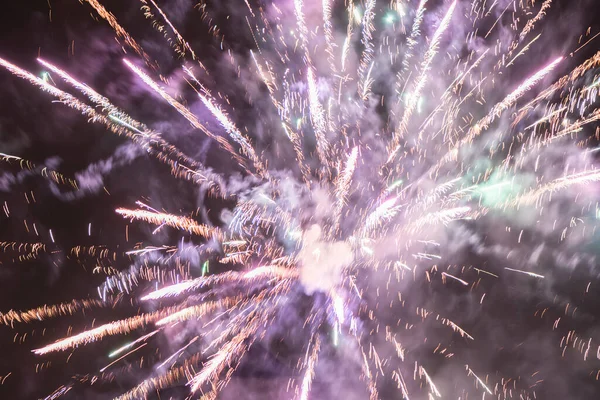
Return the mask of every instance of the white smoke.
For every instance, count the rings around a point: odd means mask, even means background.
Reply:
[[[299,253],[300,269],[300,280],[307,293],[311,294],[316,291],[329,291],[339,284],[342,274],[343,268],[353,262],[353,255],[351,247],[345,242],[341,241],[335,242],[326,242],[321,240],[322,233],[321,226],[314,224],[303,235],[303,246]]]

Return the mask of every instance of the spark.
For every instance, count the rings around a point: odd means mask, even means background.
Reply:
[[[526,271],[505,267],[505,269],[511,271],[520,273],[525,274],[529,276],[542,279],[545,278],[543,275],[538,274]]]
[[[315,372],[314,373],[315,366],[318,360],[318,356],[320,349],[320,341],[318,337],[316,337],[313,342],[311,347],[308,348],[304,364],[306,371],[302,383],[301,393],[299,399],[302,400],[309,400],[309,394],[312,382],[314,378]]]
[[[473,375],[481,386],[491,395],[493,395],[493,393],[477,375],[467,366],[468,372],[469,374]]]
[[[139,350],[147,345],[147,343],[143,343],[143,344],[130,351],[112,362],[104,367],[100,369],[100,372],[103,372],[113,365],[131,354],[132,354]]]
[[[433,36],[420,68],[420,74],[416,81],[413,91],[406,106],[402,119],[399,124],[399,128],[397,135],[403,136],[408,128],[408,124],[415,107],[417,106],[422,91],[429,77],[429,73],[431,66],[433,60],[438,51],[439,43],[442,36],[448,27],[452,18],[456,4],[456,0],[451,3],[451,4]],[[396,141],[398,140],[396,135]]]
[[[153,336],[160,331],[156,330],[152,332],[139,338],[134,341],[127,344],[115,350],[108,355],[109,358],[112,358],[118,355],[124,351],[129,349],[138,343],[143,341]]]
[[[448,277],[457,281],[466,286],[470,285],[469,284],[469,283],[463,280],[445,272],[442,272],[442,275],[446,277]]]
[[[432,393],[434,393],[437,397],[441,397],[441,395],[436,386],[426,371],[421,365],[419,368],[419,373],[425,376],[427,382],[431,389]]]
[[[143,210],[132,210],[120,208],[115,211],[125,218],[134,219],[138,219],[157,225],[165,224],[175,228],[185,230],[204,237],[210,237],[218,233],[218,230],[204,225],[199,224],[192,220],[192,219],[175,215]]]

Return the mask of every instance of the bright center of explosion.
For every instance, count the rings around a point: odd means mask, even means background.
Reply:
[[[321,239],[322,233],[321,227],[315,224],[305,231],[303,237],[303,246],[299,253],[300,267],[300,280],[309,295],[316,291],[321,291],[325,292],[329,291],[339,284],[341,280],[343,268],[348,265],[353,261],[353,255],[351,247],[346,242],[340,241],[336,242],[324,241]]]

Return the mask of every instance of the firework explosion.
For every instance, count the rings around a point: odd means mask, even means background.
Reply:
[[[595,168],[598,79],[594,72],[600,64],[600,52],[564,74],[566,61],[560,54],[539,56],[526,75],[512,71],[533,52],[552,1],[427,1],[357,2],[311,1],[244,2],[244,21],[254,43],[244,55],[245,65],[211,16],[211,6],[200,2],[199,13],[240,82],[238,90],[255,93],[262,135],[237,116],[236,99],[211,86],[211,70],[155,0],[141,0],[141,10],[182,63],[177,73],[195,93],[194,108],[171,88],[158,63],[99,1],[85,0],[97,17],[109,25],[126,51],[123,69],[219,147],[221,156],[236,163],[229,172],[219,172],[166,141],[163,134],[136,119],[47,59],[38,59],[44,73],[41,78],[0,58],[0,65],[111,132],[125,137],[168,167],[173,175],[225,205],[217,224],[209,220],[204,206],[192,212],[161,211],[148,200],[114,210],[127,221],[152,225],[154,235],[170,230],[182,232],[173,242],[132,246],[124,252],[104,246],[77,246],[65,251],[43,242],[0,242],[11,263],[34,260],[46,253],[62,251],[75,258],[94,260],[93,274],[106,275],[93,297],[0,314],[0,323],[14,328],[55,318],[86,316],[122,308],[134,310],[127,316],[102,323],[95,322],[32,351],[42,361],[52,353],[72,354],[116,336],[129,341],[109,354],[103,367],[86,371],[59,386],[47,399],[73,395],[81,386],[123,384],[123,376],[136,377],[116,398],[145,398],[181,385],[196,398],[213,399],[222,394],[255,348],[277,342],[293,348],[285,356],[295,372],[283,388],[286,398],[310,399],[323,398],[466,398],[530,399],[548,396],[543,387],[559,373],[542,367],[544,357],[557,357],[577,364],[576,371],[593,380],[600,376],[600,339],[593,329],[576,330],[577,323],[596,320],[584,303],[594,284],[595,257],[588,245],[595,238],[599,171]],[[502,342],[493,338],[500,330],[483,322],[514,303],[502,296],[513,296],[536,327],[553,332],[552,352],[531,363],[516,360],[517,368],[502,361],[533,345],[531,337]],[[25,175],[41,175],[72,197],[92,191],[80,181],[12,154],[0,154],[2,162],[18,166]],[[590,278],[576,287],[581,305],[558,293],[554,281],[584,268]],[[355,375],[343,396],[325,388],[332,370]],[[577,52],[594,38],[589,30],[580,37]],[[10,218],[10,206],[4,202],[4,214]],[[537,302],[526,296],[538,292]],[[559,264],[565,272],[550,269]]]

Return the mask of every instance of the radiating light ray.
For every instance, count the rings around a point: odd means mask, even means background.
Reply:
[[[268,172],[254,150],[254,148],[250,143],[249,139],[242,133],[228,117],[224,111],[217,106],[209,99],[201,94],[199,96],[203,103],[211,112],[235,141],[242,147],[243,153],[251,159],[255,167],[261,176],[268,177]]]
[[[396,205],[399,197],[394,197],[380,204],[372,213],[368,215],[364,225],[364,231],[365,233],[377,227],[381,224],[394,218],[395,215],[399,212],[402,207],[401,205]]]
[[[415,47],[421,34],[421,27],[425,12],[425,7],[427,3],[427,0],[420,0],[416,11],[410,35],[406,42],[407,44],[407,49],[402,65],[402,70],[398,73],[396,91],[401,97],[403,92],[401,86],[406,81],[405,75],[410,65],[411,57],[412,59]]]
[[[362,357],[363,361],[361,365],[363,373],[366,379],[367,387],[369,394],[369,400],[375,400],[379,398],[379,395],[373,376],[369,367],[369,362],[365,353],[361,347]]]
[[[190,367],[196,366],[199,362],[199,356],[195,355],[186,361],[182,366],[173,368],[160,375],[148,378],[130,390],[120,396],[116,397],[117,400],[130,400],[137,399],[146,395],[155,389],[158,390],[169,386],[185,377]]]
[[[419,368],[419,374],[424,376],[425,377],[428,384],[431,389],[431,393],[438,397],[442,397],[436,386],[431,378],[424,368],[421,365]]]
[[[346,203],[348,192],[351,184],[352,176],[356,167],[358,152],[358,148],[354,147],[348,156],[343,170],[338,178],[336,186],[336,204],[334,210],[334,217],[335,221],[334,226],[338,223],[342,210]]]
[[[108,355],[109,358],[112,358],[131,348],[138,343],[143,341],[153,336],[157,333],[159,332],[159,330],[155,330],[147,334],[142,336],[134,341],[127,344],[115,350]]]
[[[113,365],[120,361],[126,357],[134,353],[144,347],[147,346],[147,343],[144,343],[132,350],[115,360],[110,363],[104,367],[100,369],[100,372],[104,372],[105,371]]]
[[[410,400],[408,393],[407,387],[404,379],[400,371],[393,371],[392,377],[396,380],[398,387],[401,391],[404,400]]]
[[[312,382],[315,376],[315,367],[318,361],[318,356],[320,349],[320,340],[317,335],[312,341],[311,339],[312,344],[307,350],[306,358],[304,362],[305,370],[304,376],[302,382],[300,395],[298,400],[307,400],[311,397],[309,396]]]
[[[398,128],[394,133],[393,146],[395,148],[400,137],[404,136],[408,128],[408,124],[427,81],[429,77],[429,73],[432,62],[438,51],[440,40],[448,27],[452,18],[456,5],[456,1],[453,1],[446,12],[435,33],[430,42],[429,47],[423,58],[419,75],[415,81],[414,87],[404,110],[404,112]]]
[[[471,211],[471,208],[467,206],[457,207],[438,211],[429,213],[418,219],[411,224],[406,230],[418,230],[423,228],[424,226],[429,225],[443,224],[445,225],[452,221],[459,219],[464,218],[467,213]]]
[[[319,99],[319,95],[317,85],[314,74],[313,69],[309,67],[307,71],[307,76],[309,91],[309,99],[311,120],[315,132],[317,143],[317,151],[322,165],[327,168],[329,165],[329,144],[326,137],[326,122],[324,110]]]
[[[527,79],[511,93],[500,102],[493,107],[486,117],[479,121],[470,131],[464,141],[471,141],[490,125],[498,116],[517,101],[521,97],[546,76],[563,60],[563,57],[559,57]]]
[[[64,351],[82,345],[101,340],[107,336],[126,334],[131,332],[137,329],[159,320],[162,316],[170,313],[178,308],[174,307],[169,309],[162,309],[156,312],[144,314],[137,316],[105,324],[100,326],[63,339],[49,345],[31,351],[38,355],[46,354],[51,352]]]
[[[145,301],[152,300],[183,295],[187,292],[204,287],[205,286],[227,282],[234,282],[238,281],[271,278],[283,279],[288,278],[295,278],[298,272],[281,267],[275,266],[261,266],[246,272],[239,273],[234,271],[202,277],[168,286],[149,293],[140,299]]]
[[[101,307],[105,306],[105,303],[98,300],[75,300],[53,305],[47,305],[20,312],[12,310],[5,313],[0,313],[0,321],[6,325],[13,326],[15,322],[22,323],[28,323],[34,321],[42,321],[51,318],[67,315],[73,315],[78,312],[96,307]]]
[[[126,59],[123,59],[124,63],[145,83],[180,113],[185,119],[189,121],[192,126],[200,130],[210,138],[216,141],[237,160],[241,163],[243,162],[240,156],[233,148],[229,142],[224,137],[217,136],[210,131],[184,106],[172,97],[146,74],[139,68]]]
[[[207,382],[217,377],[234,358],[240,357],[243,353],[247,351],[248,345],[245,341],[256,332],[257,327],[255,324],[251,324],[242,329],[242,331],[238,334],[225,345],[204,365],[202,370],[191,379],[188,382],[192,392],[196,392]]]
[[[457,281],[466,286],[469,286],[469,283],[459,278],[445,272],[442,272],[442,275],[445,277],[447,277]]]
[[[542,275],[526,271],[519,270],[506,267],[505,266],[505,270],[516,272],[531,276],[532,277],[539,278],[543,279],[544,278],[546,278]]]
[[[105,97],[101,95],[85,84],[78,81],[72,77],[67,73],[54,65],[38,57],[37,61],[54,73],[58,75],[68,83],[86,95],[95,103],[103,107],[113,118],[117,119],[123,123],[128,124],[131,129],[139,133],[150,137],[154,136],[145,125],[133,119],[115,106]]]
[[[534,18],[529,19],[527,23],[519,35],[519,39],[522,41],[530,32],[534,28],[536,23],[543,19],[545,17],[546,13],[550,8],[553,0],[545,0],[540,9]]]
[[[481,386],[483,387],[488,394],[493,395],[493,393],[483,381],[467,366],[468,374],[473,375]]]
[[[199,336],[195,336],[192,340],[188,342],[189,343],[179,349],[156,368],[160,369],[170,362],[174,359],[181,355],[181,353],[191,346],[193,344],[199,339]]]
[[[365,11],[362,18],[362,33],[361,42],[364,48],[363,49],[359,65],[359,69],[358,73],[359,77],[359,88],[358,90],[363,100],[366,100],[370,90],[371,83],[369,79],[370,71],[369,65],[372,69],[374,49],[373,37],[372,35],[374,28],[373,21],[375,13],[374,9],[376,4],[376,0],[366,0]]]
[[[156,326],[161,326],[194,318],[199,318],[222,308],[233,308],[240,300],[238,299],[226,298],[224,299],[186,308],[171,314],[155,322]]]
[[[165,142],[161,142],[158,150],[152,148],[148,143],[146,139],[141,140],[128,129],[126,130],[119,125],[111,121],[111,118],[98,113],[92,108],[71,95],[63,91],[58,89],[28,72],[0,58],[0,65],[4,67],[15,75],[30,82],[44,91],[49,93],[54,96],[67,106],[78,111],[83,115],[89,118],[89,122],[99,123],[103,124],[112,132],[119,135],[125,135],[134,142],[140,145],[159,160],[171,166],[174,175],[188,179],[190,174],[195,182],[210,182],[213,177],[207,174],[203,174],[203,167],[196,161],[193,166],[198,170],[193,170],[171,159],[169,153],[174,152],[178,158],[183,156],[180,152]],[[188,172],[181,172],[183,168]],[[186,160],[190,160],[184,156]]]
[[[323,21],[324,35],[326,40],[328,59],[332,74],[335,74],[337,69],[335,63],[335,58],[334,49],[336,46],[334,40],[333,31],[331,1],[332,0],[322,0],[323,16]]]
[[[507,109],[513,105],[521,97],[554,69],[563,58],[559,57],[527,79],[520,85],[502,101],[493,106],[489,113],[470,128],[466,136],[458,142],[451,152],[447,153],[436,166],[433,170],[437,170],[442,165],[450,161],[455,160],[458,155],[458,149],[472,142],[478,136],[489,127],[491,123]]]
[[[209,238],[219,234],[219,230],[208,226],[199,224],[192,219],[176,215],[149,211],[139,209],[135,210],[120,208],[115,211],[125,218],[142,220],[156,225],[160,225],[164,224],[180,230],[184,230],[196,235]]]
[[[346,72],[346,67],[348,56],[350,53],[351,40],[353,32],[353,26],[352,20],[354,12],[355,7],[353,2],[349,2],[347,10],[348,16],[350,23],[348,23],[346,33],[346,37],[343,44],[342,48],[341,61],[341,72]],[[339,84],[339,91],[341,96],[341,91],[343,79],[340,77]]]
[[[544,185],[535,188],[508,201],[506,206],[513,207],[532,205],[541,201],[546,196],[548,196],[557,191],[562,190],[574,185],[600,181],[600,171],[592,170],[590,171],[585,171],[569,175],[555,180]]]
[[[148,65],[153,65],[150,60],[149,56],[146,54],[142,48],[129,34],[118,22],[115,16],[111,12],[107,11],[105,7],[97,0],[83,0],[93,7],[96,12],[105,20],[106,20],[117,35],[119,37],[123,39],[127,45],[131,47],[134,51],[144,59]]]
[[[168,24],[176,38],[179,43],[182,50],[180,51],[183,58],[186,54],[185,51],[187,50],[191,55],[194,60],[196,59],[196,54],[188,43],[184,39],[168,18],[166,14],[160,9],[154,0],[149,0],[150,2],[157,10],[166,23]],[[146,0],[141,0],[143,4],[146,3]]]

